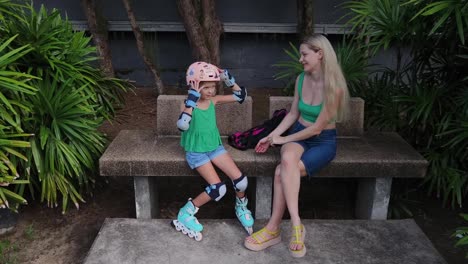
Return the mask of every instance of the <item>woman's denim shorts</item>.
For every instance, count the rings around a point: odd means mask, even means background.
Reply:
[[[226,151],[223,145],[219,145],[215,150],[207,152],[186,152],[186,159],[191,169],[194,169],[203,165],[209,162],[215,158],[225,153],[226,153]]]
[[[336,154],[336,129],[321,130],[323,131],[319,135],[313,136],[309,138],[304,140],[296,141],[294,142],[300,144],[304,148],[304,152],[301,157],[301,161],[302,161],[305,167],[307,173],[309,177],[313,176],[315,174],[320,170],[330,163],[334,158]],[[289,131],[289,134],[294,134],[306,128],[300,122],[296,121]]]

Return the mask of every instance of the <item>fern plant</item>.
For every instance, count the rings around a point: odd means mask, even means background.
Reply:
[[[456,247],[463,246],[467,246],[468,244],[468,226],[462,226],[464,227],[459,227],[452,235],[452,237],[454,237],[458,239],[458,240],[455,244]],[[468,222],[468,214],[460,214],[460,215],[464,220]],[[468,252],[466,255],[466,258],[468,258]]]
[[[95,48],[90,45],[90,38],[83,32],[75,32],[68,20],[62,18],[58,10],[49,11],[42,5],[37,11],[32,4],[24,5],[11,5],[3,15],[5,19],[0,22],[0,38],[15,36],[5,47],[10,51],[26,46],[29,50],[7,67],[17,73],[24,72],[36,78],[29,83],[35,92],[17,91],[14,98],[8,100],[17,108],[13,117],[6,119],[14,129],[20,128],[28,133],[34,134],[34,137],[24,138],[25,153],[20,156],[16,155],[14,162],[23,173],[19,179],[30,182],[28,190],[34,197],[38,191],[41,200],[54,207],[61,203],[63,213],[71,202],[77,207],[84,201],[84,194],[93,187],[97,161],[105,148],[106,138],[97,130],[103,120],[112,118],[115,113],[115,107],[123,102],[122,93],[131,87],[127,81],[105,77],[102,71],[96,67],[97,58],[95,52]],[[25,191],[24,185],[18,192]]]
[[[9,66],[14,65],[16,61],[32,50],[29,45],[20,47],[16,49],[9,50],[8,45],[18,36],[14,36],[4,41],[0,47],[0,159],[2,162],[0,164],[0,207],[7,207],[16,210],[16,205],[26,203],[26,199],[22,197],[22,192],[18,185],[30,183],[27,180],[19,179],[24,171],[19,166],[18,160],[28,161],[24,149],[31,147],[27,139],[33,135],[23,129],[21,122],[22,116],[20,115],[21,111],[30,111],[29,105],[21,100],[21,94],[26,94],[33,95],[37,90],[28,82],[36,77],[30,75],[9,70]],[[11,187],[16,186],[16,188]]]

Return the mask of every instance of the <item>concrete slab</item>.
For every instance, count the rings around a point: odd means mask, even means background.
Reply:
[[[203,240],[199,243],[174,230],[167,219],[140,220],[136,219],[106,219],[85,261],[86,264],[109,263],[165,263],[169,264],[212,263],[278,263],[355,264],[375,263],[382,264],[431,264],[446,263],[414,221],[410,220],[369,221],[361,220],[304,220],[307,232],[306,242],[307,252],[306,257],[299,259],[293,259],[287,250],[290,221],[283,221],[283,242],[261,252],[253,252],[244,248],[243,243],[246,233],[235,219],[200,220],[205,227]],[[257,221],[255,231],[265,223]]]

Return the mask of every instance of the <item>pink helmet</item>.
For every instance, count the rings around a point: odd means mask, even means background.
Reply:
[[[220,81],[220,77],[219,75],[218,68],[215,66],[211,64],[204,62],[196,62],[192,64],[191,64],[188,69],[186,75],[187,85],[191,86],[193,89],[198,90],[199,86],[199,83],[203,81]]]

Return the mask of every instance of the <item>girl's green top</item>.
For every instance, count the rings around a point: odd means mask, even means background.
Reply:
[[[197,108],[193,109],[192,113],[192,117],[189,129],[183,132],[182,135],[180,145],[188,152],[207,152],[215,150],[218,146],[222,145],[220,134],[216,122],[216,115],[214,103],[210,100],[209,108],[205,110]]]
[[[302,89],[304,77],[305,72],[302,72],[299,77],[298,86],[299,101],[298,105],[298,109],[300,113],[304,120],[314,123],[321,112],[323,103],[321,103],[318,105],[310,105],[303,102],[302,97]]]

